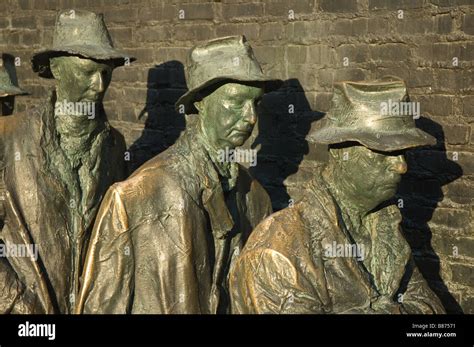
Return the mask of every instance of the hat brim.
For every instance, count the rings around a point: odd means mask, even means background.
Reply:
[[[356,134],[353,129],[335,128],[324,128],[313,131],[313,133],[307,136],[307,141],[320,144],[335,144],[354,141],[359,143],[370,149],[389,152],[422,146],[433,145],[437,144],[436,138],[418,128],[408,129],[402,133],[398,132],[378,132],[358,131]]]
[[[20,88],[14,86],[9,88],[0,89],[0,97],[14,96],[21,95],[25,95],[29,94],[28,92]]]
[[[200,91],[214,84],[224,81],[247,82],[247,83],[256,82],[264,82],[264,87],[265,93],[267,93],[279,89],[283,85],[283,81],[278,79],[273,79],[269,77],[264,75],[259,75],[261,76],[256,76],[251,79],[247,78],[242,78],[238,76],[220,76],[205,82],[197,87],[190,90],[180,97],[175,104],[175,108],[178,112],[180,105],[184,105],[184,110],[186,114],[198,113],[193,104],[195,100],[195,95]]]
[[[121,66],[125,64],[127,60],[131,62],[136,60],[136,58],[126,54],[126,53],[116,49],[99,46],[89,45],[76,45],[74,46],[65,46],[57,48],[40,51],[33,55],[32,59],[31,59],[33,71],[38,73],[40,77],[49,78],[53,78],[50,68],[50,58],[59,56],[70,55],[80,56],[81,57],[91,59],[108,61],[112,60],[115,66]]]

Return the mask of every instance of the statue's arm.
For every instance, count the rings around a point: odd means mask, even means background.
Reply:
[[[230,277],[230,289],[232,313],[249,314],[287,314],[322,313],[321,302],[312,288],[303,280],[303,276],[287,257],[274,250],[268,249],[259,249],[244,254],[237,262],[232,270]]]
[[[133,295],[133,275],[134,271],[133,250],[130,238],[128,220],[123,201],[119,191],[114,184],[108,191],[102,203],[96,219],[85,260],[82,277],[82,283],[76,308],[76,313],[128,313]]]

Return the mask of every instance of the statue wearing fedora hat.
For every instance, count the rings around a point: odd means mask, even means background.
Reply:
[[[13,56],[6,54],[0,54],[0,116],[5,115],[9,115],[13,113],[14,99],[15,96],[24,95],[28,93],[18,86],[18,85],[14,71]]]
[[[3,202],[5,213],[5,224],[0,234],[1,241],[10,245],[31,245],[37,249],[38,258],[13,256],[6,258],[22,283],[23,293],[18,300],[27,299],[28,304],[21,309],[21,313],[71,313],[75,305],[79,284],[79,277],[85,249],[100,202],[109,186],[124,177],[123,161],[125,149],[124,141],[108,123],[102,105],[102,99],[110,81],[113,69],[133,59],[113,47],[102,16],[88,11],[63,11],[58,14],[54,34],[53,47],[35,54],[32,60],[34,70],[42,77],[55,79],[57,83],[44,104],[32,111],[10,117],[0,125],[5,164],[4,173],[5,192]]]
[[[410,248],[400,232],[401,215],[397,207],[387,202],[395,193],[402,174],[407,170],[402,151],[418,146],[435,144],[435,138],[416,128],[412,115],[383,114],[381,110],[385,102],[406,102],[406,87],[403,81],[391,79],[371,82],[342,82],[336,84],[331,107],[321,127],[308,135],[308,141],[329,145],[329,158],[321,176],[316,173],[304,198],[293,206],[277,212],[256,227],[231,271],[229,280],[232,313],[444,313],[440,301],[430,289],[413,262]]]
[[[81,290],[78,312],[93,313],[210,313],[227,312],[227,269],[237,255],[253,227],[271,213],[270,198],[260,184],[240,164],[219,159],[219,153],[242,145],[250,135],[256,121],[256,103],[268,86],[276,87],[278,83],[263,74],[249,44],[242,35],[213,40],[195,47],[190,52],[186,73],[189,90],[176,104],[177,109],[183,108],[189,114],[197,111],[197,117],[175,144],[143,165],[126,180],[111,186],[101,206],[91,239],[84,267],[84,284]]]

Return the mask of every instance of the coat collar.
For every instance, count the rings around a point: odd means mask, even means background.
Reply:
[[[200,137],[196,133],[196,128],[197,124],[192,124],[185,132],[178,141],[177,146],[180,153],[185,159],[189,161],[199,179],[199,188],[201,192],[201,202],[209,217],[213,234],[216,239],[223,239],[228,235],[234,226],[234,222],[231,214],[227,206],[220,175],[211,158],[208,150]]]
[[[368,215],[362,222],[364,226],[369,229],[371,237],[371,255],[368,261],[364,261],[363,266],[370,274],[371,279],[379,294],[386,296],[394,295],[399,287],[402,278],[405,272],[405,268],[410,258],[411,254],[410,248],[400,232],[401,213],[395,205],[388,205]],[[310,206],[321,206],[325,213],[329,218],[331,224],[336,225],[338,229],[330,228],[328,225],[328,230],[337,230],[344,234],[345,238],[350,242],[352,237],[346,227],[342,218],[339,205],[330,192],[329,188],[322,178],[317,176],[310,182],[310,191],[309,200],[316,199],[320,204],[310,203]],[[311,214],[307,214],[308,218],[312,218]]]

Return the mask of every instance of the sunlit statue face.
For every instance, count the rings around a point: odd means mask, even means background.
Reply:
[[[106,90],[111,80],[113,65],[99,62],[89,59],[82,58],[75,56],[62,56],[60,57],[51,58],[50,64],[52,73],[57,82],[57,95],[58,100],[66,100],[69,102],[91,102],[98,103],[102,102]]]
[[[398,184],[401,179],[401,175],[407,171],[407,166],[403,154],[399,152],[381,152],[372,150],[360,145],[343,148],[334,148],[330,149],[331,164],[333,168],[334,178],[334,185],[344,190],[345,196],[350,197],[351,202],[356,204],[361,203],[366,206],[375,207],[379,204],[393,197],[396,193]]]
[[[200,101],[194,104],[199,111],[199,115],[202,128],[211,144],[217,148],[234,148],[243,145],[250,135],[257,120],[256,105],[263,95],[263,89],[258,87],[235,83],[226,83],[204,98]]]

